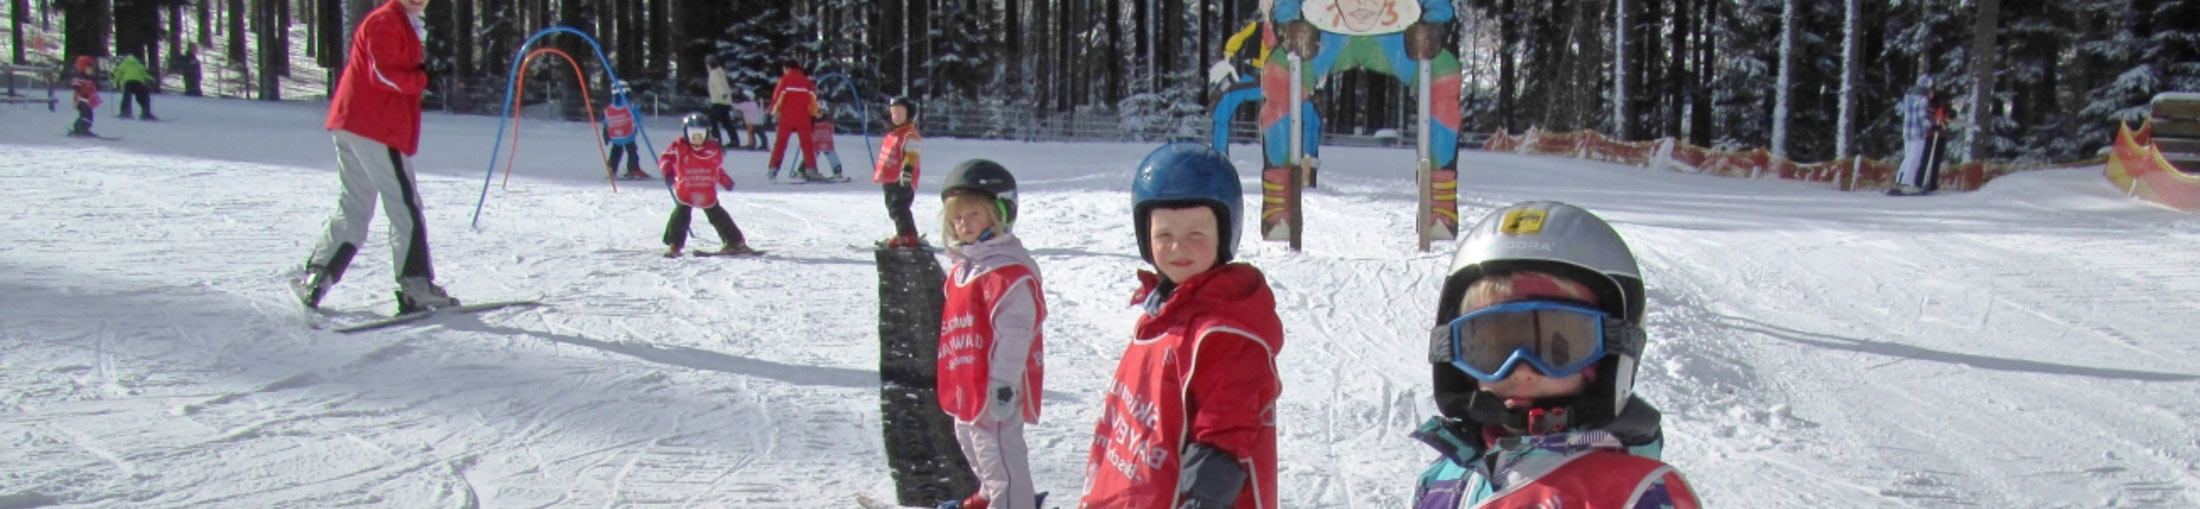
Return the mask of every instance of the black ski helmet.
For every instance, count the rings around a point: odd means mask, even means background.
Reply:
[[[1478,381],[1448,365],[1449,359],[1439,360],[1437,341],[1445,341],[1442,356],[1449,357],[1448,323],[1458,317],[1468,286],[1490,275],[1529,271],[1546,272],[1586,285],[1597,296],[1597,306],[1608,315],[1604,338],[1607,355],[1594,366],[1596,377],[1578,397],[1561,399],[1575,427],[1598,427],[1618,416],[1631,398],[1636,368],[1648,338],[1642,327],[1645,300],[1644,285],[1638,265],[1626,243],[1608,223],[1588,211],[1572,205],[1553,201],[1531,201],[1512,204],[1488,214],[1457,241],[1457,250],[1439,296],[1431,349],[1434,396],[1440,412],[1450,418],[1526,429],[1526,409],[1507,409],[1501,400],[1480,391]]]
[[[1016,183],[1013,175],[1004,167],[995,161],[984,159],[970,159],[959,164],[948,172],[941,194],[942,201],[959,192],[977,192],[993,198],[1003,219],[1002,231],[1010,231],[1017,217],[1018,201]]]
[[[1153,209],[1207,206],[1213,209],[1218,228],[1217,266],[1231,262],[1238,241],[1242,214],[1242,188],[1234,166],[1227,157],[1204,144],[1175,141],[1156,149],[1142,160],[1132,181],[1133,219],[1140,256],[1150,264],[1154,262],[1150,243],[1148,217]]]
[[[905,108],[907,112],[907,120],[913,122],[917,117],[918,110],[916,105],[913,100],[906,96],[895,96],[889,100],[888,107],[901,106]]]
[[[707,116],[699,111],[685,115],[682,119],[683,129],[682,134],[683,138],[688,132],[700,129],[708,136],[711,129],[710,122]]]

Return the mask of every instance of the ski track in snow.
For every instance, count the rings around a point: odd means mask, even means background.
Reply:
[[[71,115],[0,106],[0,388],[0,506],[846,507],[850,493],[891,494],[877,420],[876,272],[863,246],[891,231],[875,184],[772,186],[763,181],[763,152],[731,152],[728,209],[765,258],[660,258],[668,205],[658,182],[603,182],[589,127],[529,119],[508,186],[495,177],[478,230],[469,226],[497,119],[429,114],[417,163],[440,280],[463,300],[545,296],[546,306],[452,316],[352,336],[305,328],[282,280],[314,244],[337,186],[319,105],[162,97],[163,124],[102,119],[98,129],[125,142],[91,142],[59,136]],[[1717,507],[2192,506],[2200,503],[2200,345],[2199,218],[2121,197],[2092,168],[2019,173],[1976,192],[1893,199],[1790,182],[1716,178],[1557,158],[1462,151],[1460,215],[1468,223],[1510,202],[1549,197],[1583,205],[1611,220],[1635,249],[1648,281],[1650,342],[1637,391],[1664,412],[1666,456]],[[1320,188],[1308,190],[1304,252],[1246,234],[1238,257],[1265,270],[1281,308],[1280,484],[1286,507],[1400,507],[1411,503],[1413,479],[1435,454],[1406,435],[1434,412],[1423,355],[1451,244],[1417,253],[1412,236],[1411,150],[1328,147]],[[1129,171],[1152,144],[1023,143],[931,139],[915,211],[922,231],[937,238],[937,175],[970,156],[1000,160],[1024,185],[1018,231],[1041,265],[1050,305],[1044,418],[1026,431],[1038,488],[1073,506],[1100,399],[1137,312],[1126,305],[1140,263],[1128,223]],[[340,320],[392,311],[388,242],[380,212],[358,259],[324,304]],[[716,247],[715,233],[697,217],[690,248]],[[656,133],[674,132],[671,118],[646,118]],[[869,163],[860,150],[841,151],[853,169]],[[1239,165],[1254,164],[1251,146],[1236,147]]]

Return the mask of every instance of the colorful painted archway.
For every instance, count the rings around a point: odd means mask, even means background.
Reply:
[[[1301,192],[1318,168],[1319,118],[1312,101],[1312,92],[1330,75],[1361,68],[1395,77],[1418,96],[1415,129],[1418,150],[1416,231],[1420,248],[1426,250],[1431,241],[1455,238],[1458,225],[1456,206],[1456,154],[1461,120],[1458,96],[1462,79],[1458,57],[1444,46],[1456,17],[1450,0],[1276,0],[1264,6],[1263,41],[1273,40],[1276,48],[1262,59],[1258,80],[1262,98],[1259,119],[1263,161],[1261,231],[1264,239],[1288,241],[1294,251],[1300,248],[1302,236]]]

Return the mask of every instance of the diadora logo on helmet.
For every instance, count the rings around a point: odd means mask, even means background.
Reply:
[[[1532,209],[1509,210],[1504,217],[1499,227],[1500,233],[1508,235],[1531,235],[1540,233],[1548,211]]]

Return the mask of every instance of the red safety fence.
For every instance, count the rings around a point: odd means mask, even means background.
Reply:
[[[1883,190],[1892,187],[1898,163],[1868,158],[1847,158],[1815,163],[1798,163],[1775,156],[1763,149],[1724,151],[1695,146],[1670,138],[1638,142],[1617,141],[1593,130],[1557,133],[1533,128],[1518,136],[1499,131],[1493,134],[1484,145],[1484,150],[1573,157],[1664,170],[1744,178],[1775,178],[1828,184],[1840,190]],[[2101,164],[2105,159],[2055,164],[2018,164],[1989,161],[1942,165],[1938,181],[1939,189],[1968,191],[1977,189],[1993,179],[2016,171]]]

